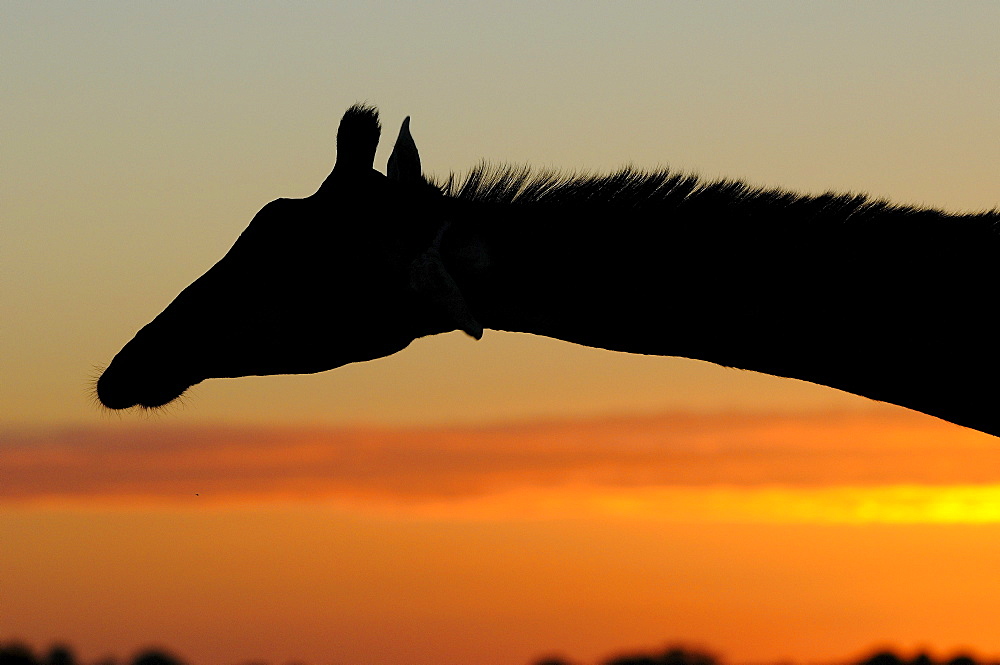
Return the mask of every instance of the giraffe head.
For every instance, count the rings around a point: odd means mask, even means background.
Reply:
[[[209,378],[318,372],[395,353],[420,336],[460,329],[479,339],[482,333],[436,249],[447,214],[443,194],[421,176],[418,152],[404,120],[385,176],[372,168],[380,131],[376,109],[357,105],[347,111],[338,129],[336,166],[316,193],[304,199],[278,199],[262,207],[231,249],[216,265],[181,292],[171,304],[122,348],[96,382],[97,399],[107,408],[158,407],[173,401],[191,386]]]

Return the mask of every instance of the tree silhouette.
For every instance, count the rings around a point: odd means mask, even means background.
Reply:
[[[946,663],[948,665],[977,665],[975,659],[968,655],[963,654],[954,657]]]
[[[858,663],[858,665],[905,665],[904,663],[898,655],[890,651],[881,651],[875,653]]]
[[[20,642],[12,642],[0,646],[0,665],[38,665],[38,661],[30,647]]]
[[[680,647],[671,647],[659,654],[649,654],[645,653],[625,654],[617,656],[605,661],[604,665],[718,665],[718,661],[713,655],[697,650],[690,650]]]
[[[163,650],[159,649],[147,649],[136,654],[131,661],[131,665],[186,665],[182,660]]]
[[[559,656],[547,656],[535,661],[534,665],[572,665],[571,662]]]
[[[72,650],[68,645],[60,644],[56,644],[51,647],[48,652],[42,660],[43,665],[77,665],[77,660]]]

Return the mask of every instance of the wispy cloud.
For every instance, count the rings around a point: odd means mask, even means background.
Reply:
[[[819,510],[815,503],[834,501],[841,514],[883,514],[870,506],[891,501],[942,514],[941,489],[932,497],[899,488],[950,488],[950,497],[985,519],[1000,519],[998,491],[981,506],[984,494],[968,495],[955,488],[1000,486],[1000,446],[994,438],[900,410],[881,410],[868,414],[716,416],[677,414],[649,417],[436,429],[170,427],[165,425],[52,430],[19,430],[0,433],[0,502],[14,503],[326,501],[362,506],[387,505],[490,512],[519,504],[521,511],[565,510],[571,505],[597,512],[670,513],[672,506],[681,514],[767,513],[796,494],[802,519]],[[892,509],[904,518],[908,508]]]

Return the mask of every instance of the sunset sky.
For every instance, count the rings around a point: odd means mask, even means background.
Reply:
[[[540,338],[489,331],[479,343],[458,333],[420,340],[393,357],[314,375],[207,381],[164,413],[110,415],[95,408],[87,389],[99,369],[182,289],[221,257],[260,207],[276,197],[309,196],[332,168],[339,115],[357,100],[378,105],[385,129],[375,165],[382,170],[399,122],[409,114],[426,173],[462,172],[482,160],[595,171],[661,166],[805,192],[862,191],[903,203],[972,212],[1000,206],[1000,5],[993,3],[566,3],[3,3],[0,25],[2,207],[0,221],[0,641],[69,642],[89,661],[159,643],[196,665],[241,663],[515,665],[555,652],[585,664],[617,651],[684,642],[705,645],[734,662],[835,660],[878,646],[1000,656],[1000,439],[830,389],[682,360],[615,354]]]

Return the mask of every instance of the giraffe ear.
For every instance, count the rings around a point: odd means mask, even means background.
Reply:
[[[418,149],[409,130],[410,117],[408,115],[403,122],[397,139],[387,164],[387,175],[389,179],[404,182],[416,182],[422,180],[422,174]]]
[[[483,328],[473,316],[457,284],[442,262],[438,249],[431,247],[410,265],[410,287],[427,300],[440,313],[445,315],[452,329],[460,329],[477,340],[481,339],[484,332]]]

